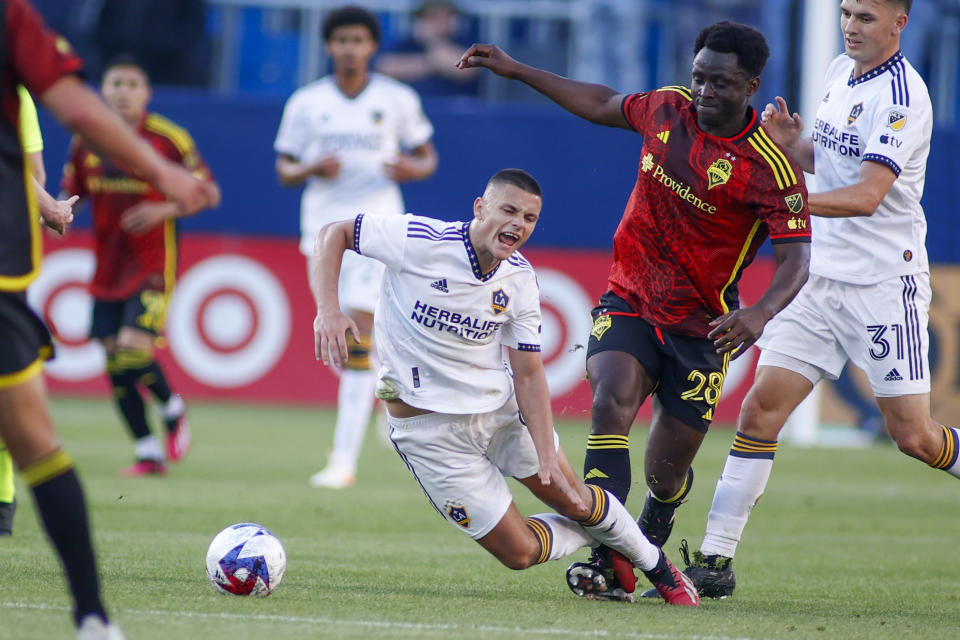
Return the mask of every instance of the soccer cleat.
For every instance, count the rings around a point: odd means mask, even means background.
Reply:
[[[0,502],[0,536],[8,536],[12,535],[13,519],[17,504],[15,499],[11,502]]]
[[[637,522],[642,531],[649,541],[656,546],[662,548],[671,534],[674,523],[676,509],[680,506],[692,488],[693,480],[693,468],[688,469],[687,478],[682,493],[671,502],[664,502],[657,499],[649,490],[642,511]]]
[[[688,576],[678,570],[669,560],[661,550],[659,562],[655,568],[643,572],[653,585],[660,596],[669,604],[674,605],[695,607],[699,605],[700,599],[696,587]],[[641,596],[646,598],[646,592]]]
[[[716,555],[704,555],[699,551],[695,551],[691,563],[687,541],[682,539],[680,548],[681,556],[687,566],[683,573],[692,581],[701,596],[717,599],[723,599],[732,595],[736,584],[735,574],[732,569],[732,558]],[[660,593],[654,588],[641,593],[642,598],[653,598],[660,597]]]
[[[189,450],[191,445],[191,433],[189,425],[186,418],[186,414],[182,413],[181,415],[168,421],[168,427],[166,443],[167,458],[172,462],[177,462],[185,457]]]
[[[149,475],[157,475],[162,476],[166,474],[167,468],[164,462],[160,460],[141,459],[129,466],[121,469],[121,475],[128,477],[137,477]]]
[[[732,569],[732,558],[716,555],[705,555],[698,551],[693,551],[693,559],[691,563],[688,547],[686,540],[682,540],[680,550],[682,556],[687,567],[684,572],[693,582],[702,596],[717,599],[723,599],[732,595],[736,585],[735,573]]]
[[[608,583],[605,573],[595,564],[577,562],[570,565],[567,570],[566,575],[567,584],[575,595],[589,599],[622,601],[629,602],[634,602],[633,592],[628,593],[621,587]]]
[[[309,484],[314,487],[321,488],[341,489],[349,487],[353,485],[355,480],[355,474],[341,464],[334,461],[330,461],[326,468],[312,475],[309,480]]]
[[[114,624],[107,623],[99,616],[95,614],[88,614],[82,619],[78,628],[77,636],[77,640],[125,640],[125,637],[121,630]]]

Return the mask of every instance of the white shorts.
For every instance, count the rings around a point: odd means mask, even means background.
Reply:
[[[540,467],[533,441],[526,427],[522,424],[515,400],[511,398],[503,407],[490,413],[467,415],[432,413],[405,419],[389,417],[390,436],[398,452],[421,486],[428,499],[441,516],[474,539],[482,538],[500,522],[513,500],[505,477],[526,478],[536,474]],[[560,444],[554,432],[555,447]]]
[[[927,330],[931,292],[928,273],[897,277],[870,285],[857,285],[833,280],[812,274],[795,299],[769,322],[757,344],[763,351],[757,364],[792,369],[816,383],[822,377],[837,379],[848,359],[865,371],[875,397],[890,397],[927,393],[930,389],[930,373],[928,363],[929,336]],[[794,367],[790,359],[799,361]]]
[[[385,268],[384,264],[376,260],[358,254],[351,250],[344,252],[338,286],[338,293],[341,309],[345,312],[352,310],[374,313],[379,297]],[[316,291],[315,283],[314,256],[310,254],[307,259],[308,276],[312,293]]]

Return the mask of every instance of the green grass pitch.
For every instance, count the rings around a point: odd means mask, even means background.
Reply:
[[[629,604],[586,601],[574,597],[564,585],[565,566],[587,554],[520,572],[510,571],[436,515],[398,457],[369,431],[356,486],[346,491],[312,490],[305,481],[320,465],[333,437],[331,412],[296,408],[193,404],[190,409],[195,449],[165,478],[121,479],[116,471],[131,460],[132,448],[106,401],[55,399],[52,406],[60,434],[85,483],[109,610],[131,639],[467,638],[514,638],[696,640],[951,638],[960,633],[960,582],[956,540],[960,529],[960,483],[885,446],[845,450],[805,449],[782,445],[768,490],[757,507],[734,564],[739,582],[735,597],[722,601],[705,600],[699,609],[670,608],[655,600]],[[19,485],[21,501],[13,537],[0,540],[0,638],[20,640],[71,638],[68,598],[58,565],[39,528],[29,496]],[[208,542],[223,526],[250,519],[271,528],[284,542],[289,558],[285,581],[269,599],[250,599],[219,595],[207,581],[203,561]],[[699,545],[714,485],[732,438],[732,430],[716,428],[709,434],[695,464],[697,482],[688,503],[681,508],[667,552],[676,563],[680,538]],[[585,422],[560,422],[557,430],[576,469],[581,465],[586,438]],[[643,500],[641,464],[645,432],[637,428],[632,435],[636,473],[628,508],[636,514]],[[518,506],[525,515],[546,510],[514,482]]]

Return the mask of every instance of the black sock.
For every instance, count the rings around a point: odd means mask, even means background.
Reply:
[[[77,624],[86,614],[99,614],[105,621],[107,617],[100,597],[98,576],[87,516],[87,511],[83,491],[69,457],[61,450],[23,469],[23,477],[33,491],[37,509],[46,531],[62,562],[69,587],[75,603],[74,619]]]
[[[134,440],[138,440],[151,434],[146,416],[146,410],[142,395],[136,385],[135,380],[126,370],[111,372],[110,377],[113,388],[115,402]]]
[[[628,437],[616,435],[592,435],[588,435],[588,442],[584,465],[584,479],[587,484],[592,484],[608,491],[625,505],[631,484],[631,469]]]

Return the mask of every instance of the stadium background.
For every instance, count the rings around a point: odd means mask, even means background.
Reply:
[[[188,128],[224,188],[221,208],[181,222],[180,280],[168,318],[169,348],[161,356],[177,386],[187,397],[331,405],[336,395],[332,375],[312,360],[312,307],[302,258],[297,251],[299,190],[281,189],[274,176],[272,145],[284,100],[297,86],[327,72],[318,30],[324,11],[340,4],[323,0],[122,0],[129,30],[179,11],[200,17],[200,22],[181,21],[182,33],[166,33],[171,68],[154,74],[159,81],[151,108]],[[476,97],[423,97],[425,110],[435,127],[441,167],[431,179],[403,187],[408,210],[419,214],[461,220],[489,174],[508,165],[531,171],[545,187],[545,214],[525,252],[537,268],[543,290],[545,351],[556,413],[572,417],[589,409],[589,393],[583,381],[583,343],[589,329],[587,311],[604,288],[612,235],[634,179],[641,138],[627,132],[603,129],[576,119],[521,86],[483,74]],[[804,71],[803,19],[813,3],[790,0],[746,1],[488,0],[482,3],[462,3],[461,41],[495,41],[518,59],[584,80],[602,82],[625,92],[669,84],[687,84],[691,42],[699,27],[729,17],[759,27],[773,49],[755,106],[778,94],[797,105]],[[960,1],[916,0],[903,48],[928,81],[937,117],[924,197],[935,295],[931,323],[934,413],[956,409],[960,374],[960,233],[952,220],[960,194],[958,71],[960,52]],[[66,239],[47,239],[44,273],[31,290],[31,301],[48,316],[60,340],[58,357],[47,369],[54,393],[107,394],[101,351],[86,339],[90,304],[82,285],[93,270],[86,212]],[[116,4],[110,0],[35,0],[50,24],[66,34],[90,63],[90,79],[97,79],[104,36],[101,18]],[[385,51],[408,32],[415,1],[362,2],[382,18]],[[717,415],[720,421],[734,420],[756,356],[750,353],[731,371]],[[65,131],[41,112],[50,190],[54,189],[69,141]],[[765,251],[746,272],[741,292],[746,303],[759,294],[773,269]],[[850,417],[828,396],[824,416],[840,420]],[[818,45],[840,51],[840,41],[825,36]],[[833,21],[822,33],[837,33]],[[131,37],[147,47],[151,39]]]

